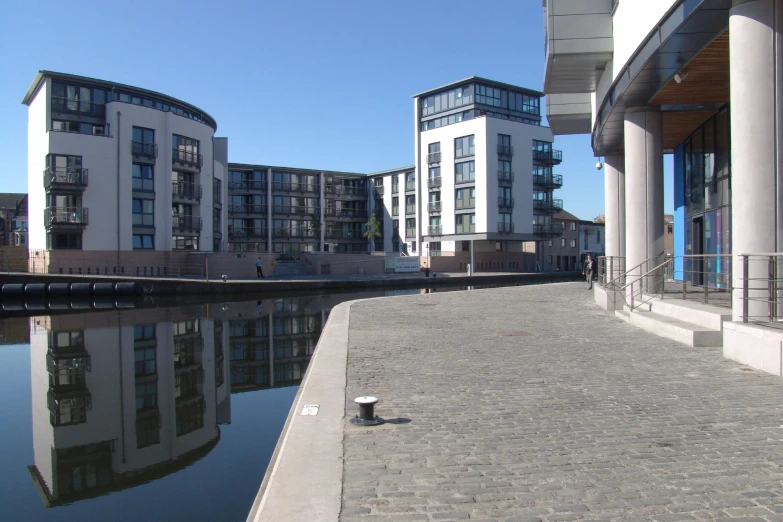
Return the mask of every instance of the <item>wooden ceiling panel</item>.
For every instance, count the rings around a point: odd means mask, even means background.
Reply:
[[[680,112],[664,112],[662,115],[663,137],[663,146],[664,150],[672,150],[682,142],[700,125],[710,117],[714,115],[717,111],[711,110],[706,111]]]
[[[700,104],[725,103],[730,99],[729,85],[729,34],[727,29],[685,66],[680,70],[687,73],[687,77],[679,84],[672,79],[659,90],[648,104],[653,105]]]

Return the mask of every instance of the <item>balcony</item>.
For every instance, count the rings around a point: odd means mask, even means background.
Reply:
[[[105,118],[105,103],[96,103],[88,101],[80,101],[77,99],[71,99],[63,97],[59,97],[51,96],[51,109],[52,113],[63,113],[86,116],[97,118]]]
[[[283,229],[273,229],[273,238],[281,239],[290,238],[315,238],[316,236],[314,230],[301,227],[295,227],[297,228]]]
[[[439,152],[434,152],[432,153],[428,153],[427,158],[427,160],[428,164],[439,163],[441,162],[441,153]]]
[[[174,148],[172,151],[172,164],[175,166],[180,166],[190,170],[200,171],[203,163],[203,156],[200,154]]]
[[[202,230],[202,218],[195,218],[191,216],[186,216],[172,215],[172,228],[174,232],[198,232]]]
[[[328,217],[333,217],[351,219],[365,219],[368,217],[367,210],[363,209],[344,209],[327,208],[324,214]]]
[[[437,236],[442,235],[442,226],[440,225],[431,225],[427,227],[427,235],[430,236]]]
[[[327,184],[325,187],[325,193],[337,196],[342,196],[364,198],[367,196],[367,192],[366,188],[362,187],[350,187],[341,185],[331,184]]]
[[[202,186],[198,184],[186,182],[172,182],[172,200],[200,201],[202,197]]]
[[[44,172],[44,186],[46,191],[53,190],[66,190],[83,191],[87,185],[88,181],[88,170],[79,168],[55,167],[49,167]]]
[[[263,191],[267,189],[266,181],[258,180],[245,180],[247,181],[231,182],[228,183],[228,190],[235,192]]]
[[[292,183],[273,181],[272,184],[272,190],[280,192],[305,192],[320,193],[320,185],[316,184],[300,183]]]
[[[441,211],[441,202],[439,201],[433,201],[428,203],[428,211],[431,213],[440,213]]]
[[[434,177],[428,178],[427,183],[428,187],[430,188],[434,188],[441,187],[442,185],[442,179],[439,175],[438,177]]]
[[[533,209],[545,212],[552,213],[562,211],[563,207],[563,203],[561,199],[555,199],[550,201],[546,200],[533,200]]]
[[[88,224],[88,209],[81,207],[48,207],[44,209],[44,221],[46,229],[57,228],[82,228]]]
[[[563,231],[562,224],[535,224],[533,227],[533,233],[538,236],[545,237],[553,237],[557,236],[562,235]]]
[[[498,233],[513,233],[514,231],[514,224],[510,223],[498,222]]]
[[[157,144],[153,143],[142,142],[136,141],[131,141],[131,148],[132,156],[136,158],[145,158],[153,160],[157,158],[158,152]]]
[[[537,161],[543,162],[551,165],[558,164],[562,163],[562,151],[558,150],[533,150],[533,159]]]
[[[457,210],[462,209],[470,209],[475,208],[475,198],[467,198],[463,199],[456,199],[455,207]]]
[[[504,171],[500,170],[497,172],[498,178],[498,182],[501,183],[512,183],[514,180],[514,173],[510,171]]]
[[[547,189],[557,189],[562,187],[563,181],[562,175],[533,175],[533,184],[540,186]]]
[[[416,206],[415,204],[413,205],[406,205],[406,215],[411,215],[415,214],[416,210]]]
[[[510,209],[514,207],[514,199],[511,197],[498,197],[498,207],[502,209]]]
[[[378,186],[376,186],[374,187],[374,191],[376,195],[382,197],[384,194],[384,186],[382,185]]]
[[[266,216],[267,212],[267,207],[263,205],[230,205],[228,210],[229,215],[251,215],[256,214]]]
[[[244,229],[234,229],[230,230],[228,234],[229,240],[252,239],[267,239],[267,229],[242,228]]]
[[[416,229],[414,228],[406,228],[406,238],[415,238],[416,236]]]
[[[360,231],[342,230],[336,230],[327,230],[325,234],[326,239],[333,239],[346,241],[361,242],[367,241]]]
[[[320,209],[311,207],[294,206],[278,205],[274,205],[272,209],[273,215],[278,215],[282,214],[289,215],[313,215],[320,216]]]
[[[511,157],[513,157],[514,151],[513,146],[507,145],[498,145],[497,148],[497,152],[498,156]]]

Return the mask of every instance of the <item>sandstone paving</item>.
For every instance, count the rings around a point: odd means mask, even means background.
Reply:
[[[350,316],[341,520],[345,522],[399,520],[567,521],[572,520],[783,520],[783,380],[724,359],[719,348],[689,348],[628,325],[596,306],[584,283],[566,283],[367,300],[352,305]],[[375,427],[357,427],[346,421],[359,410],[352,399],[366,394],[379,397],[376,413],[391,422]]]

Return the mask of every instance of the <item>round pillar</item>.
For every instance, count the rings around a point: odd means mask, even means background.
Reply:
[[[625,258],[625,159],[623,155],[613,155],[605,158],[604,182],[605,194],[605,254],[607,258],[606,272],[609,279],[617,277],[624,266],[617,258]]]
[[[783,2],[779,0],[765,0],[743,1],[734,0],[730,12],[729,29],[731,132],[732,200],[732,278],[734,287],[732,313],[734,321],[742,320],[744,291],[743,280],[745,275],[741,255],[778,252],[780,248],[781,184],[781,129],[783,102],[781,89],[783,69],[781,46],[780,19],[783,14]],[[763,280],[749,282],[749,295],[755,300],[748,303],[750,317],[763,317],[769,313],[767,283]],[[749,262],[749,275],[751,279],[769,277],[769,266],[766,260],[755,258]]]
[[[630,108],[625,112],[624,131],[625,167],[625,230],[626,268],[628,272],[626,284],[635,280],[662,261],[664,253],[663,159],[661,114],[657,107]]]

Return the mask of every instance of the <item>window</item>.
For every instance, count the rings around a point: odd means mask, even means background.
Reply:
[[[568,245],[572,248],[575,248],[576,246],[576,240],[574,239],[570,239],[570,244]]]
[[[150,191],[154,191],[154,173],[152,165],[133,163],[132,168],[132,186],[133,190]]]
[[[399,197],[393,197],[392,200],[392,215],[395,216],[399,215]]]
[[[575,222],[571,222],[570,225],[570,229],[571,231],[575,231],[576,229],[576,224]]]
[[[597,231],[597,237],[596,242],[600,244],[601,240],[601,233],[599,228]],[[671,231],[670,232],[671,234]]]
[[[222,180],[218,179],[213,179],[213,201],[216,203],[222,203]]]
[[[551,247],[553,247],[553,240],[549,240],[548,242],[548,246]]]
[[[135,227],[137,225],[144,226],[154,226],[154,200],[146,199],[134,199],[132,201],[132,210],[133,218],[132,223]]]
[[[472,243],[468,240],[463,240],[462,243],[462,251],[470,251],[470,243]]]
[[[475,187],[471,187],[465,188],[456,189],[455,194],[455,209],[467,208],[471,208],[475,207],[475,201],[476,191]]]
[[[673,225],[669,224],[671,225],[667,225],[667,233],[670,235],[674,234],[673,233]],[[600,231],[598,232],[599,236],[597,237],[599,237],[598,241],[600,242]]]
[[[566,245],[566,240],[565,238],[561,238],[561,247],[565,247]]]
[[[410,218],[406,219],[406,236],[415,236],[416,221],[415,218]]]
[[[455,139],[455,158],[459,158],[474,155],[474,134],[469,136],[461,137]]]
[[[430,242],[429,245],[429,251],[431,255],[439,255],[441,251],[441,242]]]
[[[82,237],[80,233],[69,234],[65,233],[56,233],[58,234],[47,233],[47,249],[82,249]]]
[[[53,118],[51,130],[58,132],[67,132],[85,134],[89,135],[104,136],[108,135],[105,126],[101,124],[94,124],[71,121],[55,120]]]
[[[151,250],[154,249],[154,235],[148,234],[133,234],[133,250],[147,249]]]
[[[455,216],[456,232],[457,234],[464,233],[471,233],[475,232],[475,216],[474,212],[469,214],[459,214]]]
[[[475,181],[475,161],[471,160],[471,161],[456,163],[455,166],[455,183],[462,183]]]
[[[411,250],[414,252],[416,252],[416,241],[412,241],[411,244]]]
[[[553,264],[553,255],[549,255],[548,260],[548,264]]]
[[[180,236],[172,236],[172,249],[177,250],[198,250],[198,237]]]
[[[584,232],[584,250],[587,250],[588,248],[588,241],[589,233],[587,229],[585,229]]]
[[[393,236],[399,236],[399,220],[397,219],[393,220],[392,221]]]

